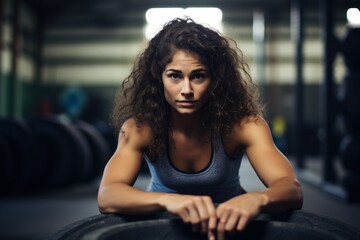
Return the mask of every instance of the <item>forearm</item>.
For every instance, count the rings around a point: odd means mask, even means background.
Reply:
[[[266,189],[260,192],[264,195],[264,205],[261,211],[273,213],[294,209],[298,209],[302,208],[303,200],[303,195],[301,186],[297,179],[290,178],[282,178],[277,181],[270,186]]]
[[[152,213],[160,211],[165,209],[159,204],[159,198],[165,193],[146,192],[125,184],[116,183],[106,186],[100,187],[98,195],[98,204],[100,212],[105,213],[112,213],[135,214],[141,214]]]

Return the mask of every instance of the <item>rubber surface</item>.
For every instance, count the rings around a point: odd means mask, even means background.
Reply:
[[[110,158],[112,153],[111,154],[110,148],[106,140],[103,135],[99,131],[99,130],[92,125],[84,121],[80,120],[74,120],[72,123],[79,132],[85,137],[86,141],[90,148],[91,154],[89,161],[91,164],[91,168],[90,172],[85,180],[86,181],[90,181],[95,179],[101,175],[107,162]]]
[[[39,145],[41,150],[41,158],[49,164],[47,180],[48,187],[51,188],[65,187],[78,182],[85,181],[91,173],[91,150],[84,136],[70,123],[56,117],[48,117],[44,118],[36,118],[27,120],[29,126],[36,136],[36,141]]]
[[[49,238],[49,240],[112,240],[129,239],[160,240],[164,239],[171,240],[177,240],[184,239],[188,240],[197,239],[206,239],[206,236],[200,234],[192,231],[190,226],[183,224],[180,219],[172,215],[165,213],[149,216],[136,216],[102,215],[93,216],[72,224],[62,229]],[[234,234],[227,236],[227,239],[240,239],[281,240],[288,239],[295,240],[300,239],[311,240],[315,239],[320,240],[356,240],[360,239],[360,231],[354,228],[337,220],[299,210],[287,213],[275,215],[261,215],[250,223],[244,232]]]
[[[25,192],[30,192],[38,188],[41,183],[42,176],[46,172],[47,168],[46,164],[42,159],[38,158],[39,151],[38,146],[34,143],[33,138],[34,137],[31,131],[22,120],[10,119],[0,119],[0,133],[1,145],[0,150],[1,156],[1,166],[6,168],[0,171],[6,171],[2,178],[1,176],[2,181],[0,184],[2,190],[1,194],[5,192],[14,193],[20,191]]]

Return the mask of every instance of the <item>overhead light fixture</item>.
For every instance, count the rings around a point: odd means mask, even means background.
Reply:
[[[147,10],[145,14],[145,18],[147,23],[145,29],[145,34],[148,39],[152,38],[163,26],[166,22],[170,21],[175,18],[182,18],[187,17],[192,18],[195,22],[209,26],[216,29],[221,32],[222,30],[222,13],[221,9],[212,7],[192,7],[190,8],[151,8]]]
[[[349,25],[353,25],[360,26],[360,12],[358,8],[349,8],[347,11],[347,18]]]
[[[190,7],[185,9],[185,13],[184,14],[185,16],[189,16],[191,18],[195,21],[200,23],[212,25],[210,24],[218,24],[222,22],[222,17],[223,17],[221,9],[213,7]]]
[[[184,13],[184,9],[182,8],[151,8],[147,10],[145,15],[146,21],[149,24],[157,24],[169,21],[174,18],[179,17],[183,17]]]

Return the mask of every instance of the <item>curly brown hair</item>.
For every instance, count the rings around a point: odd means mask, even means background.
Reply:
[[[146,151],[151,156],[155,157],[164,152],[171,132],[170,119],[170,107],[164,96],[164,90],[161,75],[167,64],[171,62],[175,50],[184,50],[198,55],[203,64],[208,67],[211,77],[209,96],[208,100],[201,110],[202,122],[202,129],[209,133],[211,137],[229,134],[234,124],[249,116],[255,116],[262,115],[262,107],[258,100],[258,89],[248,72],[248,66],[244,59],[241,51],[233,40],[223,37],[217,31],[199,24],[188,18],[184,19],[177,18],[164,25],[163,29],[150,41],[147,48],[137,58],[130,74],[123,82],[116,97],[112,117],[114,126],[118,131],[127,119],[134,118],[138,126],[146,122],[153,129],[153,143]]]

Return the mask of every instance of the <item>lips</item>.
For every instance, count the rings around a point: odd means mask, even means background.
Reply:
[[[177,101],[180,106],[185,107],[190,107],[196,104],[196,101],[190,101],[185,100],[181,101]]]

